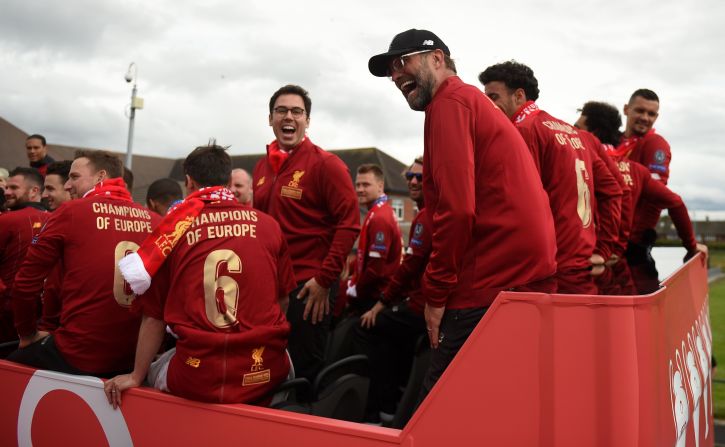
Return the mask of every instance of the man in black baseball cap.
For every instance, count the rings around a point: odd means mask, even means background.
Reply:
[[[395,36],[390,45],[388,52],[373,56],[369,61],[369,69],[372,74],[379,77],[390,76],[389,65],[392,59],[400,57],[402,58],[438,49],[442,50],[445,55],[450,56],[450,51],[443,41],[437,37],[434,33],[426,30],[410,29]]]
[[[431,101],[439,85],[448,77],[456,75],[456,68],[454,62],[450,57],[450,52],[447,46],[433,33],[426,30],[411,29],[395,36],[392,41],[388,52],[374,56],[369,61],[369,69],[372,74],[379,77],[389,76],[394,81],[405,97],[411,109],[422,112]]]
[[[423,193],[431,221],[432,249],[421,283],[421,293],[425,298],[424,318],[432,350],[430,367],[423,382],[422,397],[426,394],[441,375],[501,290],[554,291],[552,277],[556,269],[556,242],[552,216],[539,174],[527,147],[514,126],[477,87],[465,83],[458,77],[448,47],[431,31],[411,29],[397,35],[392,41],[388,52],[372,57],[369,62],[369,71],[377,77],[390,76],[413,110],[425,111]]]

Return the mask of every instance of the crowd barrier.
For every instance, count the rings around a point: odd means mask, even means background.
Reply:
[[[113,410],[106,402],[100,379],[35,370],[0,360],[0,445],[80,445],[141,446],[176,445],[384,446],[399,445],[410,447],[482,445],[501,446],[714,446],[710,357],[712,341],[708,311],[707,270],[700,254],[668,278],[658,292],[643,296],[598,296],[501,293],[441,379],[402,431],[246,405],[212,405],[193,402],[144,388],[125,392],[121,410]]]

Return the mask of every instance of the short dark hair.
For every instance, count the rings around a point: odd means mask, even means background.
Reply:
[[[490,82],[498,81],[504,83],[510,90],[523,89],[528,100],[536,101],[539,96],[538,82],[534,74],[533,70],[524,64],[512,60],[490,66],[479,74],[479,81],[484,85]]]
[[[18,175],[23,177],[25,181],[39,187],[40,191],[42,191],[44,182],[43,177],[37,169],[29,167],[17,167],[11,171],[8,178],[13,177]]]
[[[60,176],[63,181],[63,183],[67,182],[72,162],[69,160],[63,160],[50,163],[47,168],[46,173],[46,177],[51,174]]]
[[[616,107],[610,104],[602,102],[590,101],[584,104],[580,111],[582,115],[586,117],[586,126],[589,131],[599,138],[602,143],[617,146],[621,138],[621,133],[619,130],[622,124],[622,119],[620,114]]]
[[[307,118],[309,118],[311,113],[311,100],[308,93],[305,89],[297,85],[289,84],[282,87],[275,92],[272,96],[269,103],[269,110],[270,116],[273,111],[274,105],[279,96],[287,94],[291,94],[300,96],[303,100],[306,112]]]
[[[206,146],[200,146],[194,149],[186,158],[183,163],[184,173],[190,177],[202,187],[213,186],[227,186],[230,181],[232,166],[231,159],[224,147],[212,143]]]
[[[26,138],[26,142],[27,141],[31,139],[39,139],[44,147],[45,145],[46,147],[46,139],[43,135],[37,134],[32,134]]]
[[[629,100],[630,105],[636,97],[641,97],[646,100],[655,101],[659,103],[659,97],[654,91],[647,89],[641,88],[643,89],[637,89],[631,96]]]
[[[105,170],[108,178],[115,178],[122,177],[124,168],[123,163],[119,157],[109,151],[99,150],[77,150],[74,156],[74,160],[80,158],[87,158],[90,164],[95,168],[97,172],[101,170]]]
[[[158,202],[166,206],[172,202],[183,198],[183,192],[178,182],[170,178],[162,178],[156,180],[149,186],[146,197],[146,204],[151,200]]]
[[[134,176],[132,170],[124,166],[123,169],[123,175],[122,175],[124,182],[126,185],[129,192],[133,192]]]
[[[364,174],[371,173],[375,176],[378,181],[384,181],[384,174],[382,169],[379,165],[371,163],[361,164],[363,165],[358,166],[357,171],[358,174]]]

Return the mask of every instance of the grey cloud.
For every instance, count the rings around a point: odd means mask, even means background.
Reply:
[[[541,106],[562,119],[571,120],[585,100],[604,100],[620,107],[635,87],[653,87],[662,97],[662,115],[656,126],[672,144],[676,163],[673,180],[687,200],[718,203],[716,195],[725,187],[714,167],[722,165],[723,140],[720,123],[725,119],[721,74],[725,68],[719,20],[725,12],[725,4],[709,0],[696,9],[686,3],[586,1],[499,3],[494,7],[471,1],[441,16],[437,3],[421,0],[419,7],[372,0],[364,5],[290,2],[166,1],[146,2],[69,0],[61,3],[11,0],[4,3],[0,19],[0,97],[4,98],[2,116],[28,131],[46,131],[53,142],[124,149],[128,122],[122,111],[129,100],[130,88],[122,79],[128,63],[135,60],[139,69],[139,95],[146,99],[146,108],[137,114],[135,150],[140,153],[179,157],[214,135],[234,153],[260,153],[273,136],[267,124],[267,102],[272,92],[285,83],[297,83],[310,91],[313,101],[310,138],[331,148],[376,146],[405,161],[422,152],[423,114],[411,111],[398,91],[388,81],[372,77],[367,70],[367,58],[386,49],[394,34],[412,27],[432,29],[450,46],[463,80],[477,85],[477,73],[492,63],[513,58],[532,65],[542,85]],[[513,30],[496,17],[515,15],[531,25]]]
[[[20,1],[13,0],[3,3],[2,14],[0,14],[0,39],[5,47],[25,53],[35,53],[55,55],[59,57],[76,59],[100,53],[106,38],[109,34],[118,34],[120,43],[129,44],[125,37],[148,33],[154,29],[158,29],[159,23],[154,21],[154,14],[148,11],[149,7],[133,6],[128,3],[103,2],[90,0],[68,0],[61,2],[42,2],[35,0]]]

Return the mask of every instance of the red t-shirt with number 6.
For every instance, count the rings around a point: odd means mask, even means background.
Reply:
[[[172,394],[195,400],[218,403],[242,403],[255,402],[264,397],[287,377],[290,365],[285,351],[290,328],[278,301],[296,287],[286,241],[277,222],[270,215],[235,202],[226,201],[206,205],[153,278],[151,287],[133,303],[146,315],[165,322],[178,337],[175,354],[170,362],[167,374],[167,384]]]

